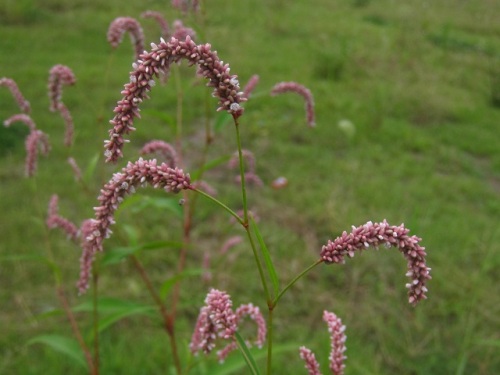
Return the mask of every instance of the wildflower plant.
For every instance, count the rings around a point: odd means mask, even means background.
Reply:
[[[215,351],[221,366],[234,350],[239,350],[250,374],[272,373],[276,308],[285,294],[308,273],[322,265],[334,268],[365,249],[397,248],[407,261],[408,301],[414,306],[427,297],[427,282],[430,278],[430,269],[426,263],[426,253],[419,237],[410,234],[404,225],[392,225],[385,221],[354,226],[318,249],[316,259],[296,275],[278,275],[273,249],[267,246],[256,216],[249,208],[250,185],[260,188],[266,185],[258,175],[254,153],[243,146],[240,128],[244,126],[245,102],[253,99],[251,94],[260,79],[255,74],[242,91],[237,75],[231,73],[229,65],[221,60],[210,44],[193,41],[194,31],[176,20],[171,30],[160,13],[148,11],[142,16],[156,19],[161,26],[163,36],[173,31],[169,40],[161,38],[144,51],[144,35],[138,21],[130,17],[120,17],[111,22],[108,32],[108,41],[116,48],[126,30],[131,34],[136,56],[130,75],[115,106],[104,148],[105,162],[116,163],[122,158],[129,160],[119,171],[106,178],[107,182],[100,188],[93,217],[84,219],[79,227],[59,214],[59,198],[54,194],[49,203],[46,221],[47,229],[61,229],[69,239],[80,246],[80,274],[75,283],[80,296],[93,289],[93,316],[97,319],[98,274],[106,271],[103,264],[116,262],[129,257],[154,302],[163,322],[163,328],[168,335],[174,372],[179,375],[194,371],[199,360]],[[245,303],[234,309],[230,293],[217,289],[217,284],[210,288],[196,319],[192,321],[193,331],[189,336],[175,331],[181,310],[179,304],[183,278],[189,274],[188,254],[196,253],[194,230],[198,199],[206,199],[245,231],[247,248],[252,254],[258,275],[258,280],[244,280],[245,283],[259,283],[262,289],[262,300]],[[182,110],[177,112],[175,140],[151,140],[142,147],[139,157],[125,146],[136,126],[147,126],[139,121],[142,102],[154,95],[155,81],[173,71],[177,75],[177,64],[184,60],[191,66],[196,66],[196,72],[212,90],[211,107],[232,119],[236,152],[215,161],[208,160],[208,150],[212,145],[212,129],[207,125],[203,154],[197,167],[183,145]],[[147,186],[162,190],[169,196],[175,196],[181,211],[182,230],[180,242],[161,243],[158,247],[172,247],[178,251],[177,275],[161,288],[155,287],[138,254],[148,246],[135,245],[119,252],[108,248],[107,241],[113,234],[112,228],[120,226],[118,210],[140,188]],[[27,172],[33,176],[36,163],[36,150],[40,143],[43,152],[48,152],[48,140],[28,115],[29,106],[11,79],[3,78],[0,83],[9,87],[24,114],[17,114],[6,120],[7,126],[16,121],[24,122],[30,129],[26,146],[28,151]],[[322,314],[332,341],[328,367],[333,374],[342,374],[346,365],[346,328],[334,313],[325,310]],[[205,171],[219,166],[227,161],[229,169],[236,170],[241,199],[239,208],[223,200],[205,177]],[[60,280],[57,284],[58,295],[84,356],[90,374],[99,374],[98,323],[94,324],[93,350],[84,339],[74,315],[69,307]],[[59,110],[64,118],[66,109],[61,100],[61,85],[74,83],[74,76],[68,67],[57,65],[50,71],[49,90],[52,110]],[[209,272],[211,258],[218,256],[222,259],[245,240],[239,235],[222,239],[219,252],[207,250],[198,255],[202,270],[190,273],[209,283],[213,282]],[[305,103],[307,124],[313,128],[316,124],[312,92],[300,83],[291,81],[276,84],[271,90],[271,96],[292,91],[302,96]],[[320,366],[313,352],[298,342],[296,347],[309,374],[320,374]],[[184,12],[198,10],[198,2],[172,1],[173,5]],[[254,323],[254,336],[247,337],[241,328],[245,319]],[[71,156],[68,161],[77,181],[82,180],[82,172]],[[264,371],[254,356],[253,345],[265,353]],[[273,182],[274,189],[282,189],[287,183],[286,179]],[[191,356],[185,364],[181,352],[191,352]],[[181,346],[191,337],[188,348]],[[66,135],[67,146],[73,137]],[[159,154],[159,159],[147,157]]]

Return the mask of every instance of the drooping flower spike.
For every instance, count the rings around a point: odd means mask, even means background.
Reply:
[[[122,169],[120,173],[115,173],[112,178],[101,190],[98,198],[100,206],[94,208],[96,218],[92,221],[90,233],[86,238],[87,244],[83,251],[89,251],[92,253],[84,255],[85,259],[92,259],[95,253],[103,250],[103,241],[110,236],[112,232],[110,227],[114,222],[114,214],[120,204],[128,194],[134,193],[136,187],[143,186],[149,184],[154,188],[161,188],[168,192],[177,193],[182,190],[193,189],[190,183],[190,176],[178,168],[172,168],[164,163],[158,165],[155,159],[149,160],[140,159],[134,163],[130,162]],[[79,283],[80,293],[82,293],[87,289],[88,281],[80,279]]]
[[[73,157],[69,157],[67,160],[73,171],[74,176],[76,181],[81,181],[82,179],[82,174],[81,170],[76,161]]]
[[[161,155],[170,167],[174,167],[179,165],[179,162],[175,148],[170,144],[166,142],[159,140],[153,140],[148,142],[144,145],[140,151],[141,155],[153,154],[155,153]]]
[[[315,354],[309,349],[302,345],[299,349],[299,353],[300,357],[305,363],[305,367],[308,371],[308,375],[322,375],[320,370],[320,366],[318,362],[315,357]]]
[[[141,54],[144,50],[144,34],[142,28],[140,24],[136,19],[129,17],[118,17],[112,21],[108,29],[107,35],[107,39],[113,48],[117,48],[121,43],[125,32],[129,32],[132,43],[135,49],[135,60],[138,60]]]
[[[37,163],[38,149],[40,148],[42,155],[47,156],[50,150],[50,145],[48,140],[48,136],[40,130],[35,129],[29,133],[25,141],[25,146],[27,154],[26,158],[25,167],[25,173],[27,177],[31,177],[35,174],[37,167]]]
[[[31,130],[29,131],[34,131],[36,130],[36,126],[33,120],[29,115],[23,113],[21,114],[16,114],[4,121],[4,126],[9,128],[11,124],[15,122],[21,122],[25,124]]]
[[[0,86],[4,86],[8,88],[9,88],[13,97],[17,103],[23,113],[29,114],[31,109],[29,101],[25,99],[14,80],[6,77],[2,77],[1,79],[0,77]]]
[[[219,110],[225,110],[232,114],[235,119],[243,114],[243,108],[239,105],[246,100],[239,91],[239,84],[236,75],[230,75],[230,69],[228,64],[224,64],[218,57],[216,52],[211,51],[211,44],[196,45],[189,36],[183,41],[173,38],[166,42],[162,39],[158,45],[152,43],[150,52],[143,53],[138,61],[132,65],[134,69],[130,76],[130,82],[126,84],[122,92],[123,96],[114,110],[116,116],[109,122],[114,126],[109,132],[110,138],[105,143],[105,154],[107,162],[114,161],[123,156],[122,149],[125,142],[124,135],[134,131],[133,123],[135,118],[139,116],[139,105],[143,100],[148,98],[148,93],[155,84],[154,78],[162,73],[167,74],[171,63],[176,63],[183,59],[187,59],[190,65],[198,65],[198,73],[209,80],[208,86],[214,87],[213,96],[219,98]]]
[[[143,12],[141,15],[142,18],[151,18],[155,20],[159,25],[161,30],[161,36],[164,38],[168,38],[170,34],[170,29],[167,21],[164,17],[160,12],[148,10],[148,11]]]
[[[47,214],[46,224],[49,229],[59,228],[63,230],[71,240],[76,240],[79,235],[79,230],[75,224],[69,220],[59,215],[58,208],[58,197],[55,193],[51,198],[49,202],[48,215]]]
[[[73,141],[74,125],[72,117],[69,110],[62,101],[62,85],[71,85],[75,84],[76,80],[74,73],[70,68],[64,65],[59,64],[52,67],[49,72],[48,89],[48,93],[50,100],[50,105],[49,109],[52,111],[59,111],[65,123],[66,128],[65,132],[64,145],[70,147]]]
[[[306,117],[307,123],[309,127],[315,127],[315,117],[314,102],[313,97],[311,91],[304,86],[296,82],[282,82],[277,84],[273,87],[271,91],[271,95],[273,96],[284,93],[290,92],[294,92],[300,95],[304,98],[305,102]]]
[[[260,79],[259,75],[253,75],[249,80],[243,90],[243,97],[247,98],[247,100],[257,85]]]
[[[426,255],[425,248],[419,245],[421,238],[414,236],[408,236],[409,229],[405,228],[403,224],[399,226],[395,226],[388,224],[385,220],[381,223],[374,223],[370,222],[358,227],[353,227],[350,233],[344,232],[333,241],[329,240],[327,244],[322,247],[321,254],[322,259],[326,264],[339,263],[344,263],[345,256],[352,258],[357,251],[361,251],[371,247],[378,248],[379,246],[394,247],[398,248],[407,260],[408,264],[407,266],[408,270],[406,274],[411,280],[406,286],[409,290],[408,292],[410,304],[415,305],[421,300],[426,299],[426,295],[427,289],[426,284],[427,280],[431,279],[430,270],[426,264]]]

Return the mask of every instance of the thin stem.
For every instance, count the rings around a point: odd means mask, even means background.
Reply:
[[[208,194],[201,190],[194,188],[192,190],[202,195],[210,200],[220,206],[235,218],[239,223],[245,227],[245,223],[243,219],[235,212],[226,205],[220,201],[216,198]]]
[[[100,358],[99,355],[99,329],[98,324],[99,320],[98,311],[98,272],[94,269],[93,276],[93,314],[94,328],[93,326],[94,332],[94,361],[95,367],[98,371],[99,367]]]
[[[172,318],[168,313],[167,308],[154,288],[150,279],[146,271],[139,260],[135,255],[131,255],[132,262],[136,268],[144,282],[151,296],[155,302],[158,306],[164,321],[164,326],[168,334],[170,339],[175,368],[176,368],[177,374],[182,374],[182,369],[178,353],[177,346],[175,339],[174,327]]]
[[[272,303],[272,307],[274,308],[277,304],[280,299],[288,289],[292,286],[301,278],[305,275],[311,270],[319,264],[323,262],[323,258],[320,258],[304,270],[289,282],[276,297]]]
[[[267,375],[271,375],[272,365],[272,359],[273,337],[273,313],[274,309],[270,306],[269,307],[268,319],[267,326],[267,339],[268,345],[267,366]]]
[[[236,131],[237,149],[238,147],[239,165],[241,182],[242,200],[244,215],[244,226],[247,227],[248,225],[248,204],[247,200],[246,187],[245,174],[243,157],[242,152],[241,140],[239,128],[239,123],[237,119],[238,118],[234,118],[235,129]]]
[[[57,290],[57,294],[60,301],[67,316],[74,334],[86,359],[89,369],[90,375],[98,375],[98,369],[95,365],[90,351],[84,341],[80,331],[73,313],[70,307],[62,287],[58,285]]]

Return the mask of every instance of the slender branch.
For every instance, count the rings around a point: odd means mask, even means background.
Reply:
[[[99,320],[98,309],[98,273],[95,269],[93,272],[93,314],[94,328],[93,326],[94,332],[94,359],[95,369],[99,369],[100,358],[99,355],[99,329],[98,324]]]
[[[237,117],[233,117],[234,119],[236,133],[237,147],[238,148],[239,164],[241,183],[242,198],[244,217],[244,222],[243,224],[246,228],[248,225],[248,207],[246,189],[245,172],[244,168],[244,164],[242,152],[241,140],[239,128],[239,123]]]
[[[245,223],[243,219],[235,212],[226,205],[220,201],[216,198],[208,194],[201,190],[194,188],[192,190],[202,195],[215,203],[220,206],[235,218],[239,223],[245,227]]]

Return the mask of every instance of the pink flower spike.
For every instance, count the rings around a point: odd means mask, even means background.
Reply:
[[[17,122],[21,122],[28,126],[31,132],[32,131],[36,130],[36,126],[33,120],[29,115],[23,113],[21,114],[16,114],[4,121],[4,125],[5,127],[9,127],[12,123]]]
[[[50,107],[49,109],[53,112],[60,109],[58,107],[62,100],[62,85],[72,85],[76,83],[76,79],[74,74],[70,68],[64,65],[59,64],[52,67],[49,72],[48,89],[48,93],[50,100]]]
[[[258,83],[260,79],[259,75],[253,75],[249,80],[247,84],[244,88],[243,93],[243,97],[244,97],[248,99],[256,86]]]
[[[140,24],[136,19],[129,17],[118,17],[112,21],[108,29],[107,39],[113,48],[117,48],[122,41],[123,35],[127,30],[130,33],[131,40],[135,47],[135,58],[137,61],[144,50],[144,34],[142,28]]]
[[[166,142],[159,140],[152,140],[144,145],[140,151],[140,155],[144,155],[156,153],[161,155],[165,160],[169,166],[173,168],[179,165],[177,154],[174,147],[170,144]]]
[[[170,64],[186,59],[190,65],[198,64],[198,73],[209,80],[208,85],[214,88],[213,95],[219,99],[219,110],[227,110],[235,119],[243,115],[243,109],[240,104],[245,101],[240,92],[237,76],[231,75],[229,65],[224,63],[218,58],[217,53],[212,51],[210,44],[196,45],[188,35],[184,41],[172,38],[167,42],[162,40],[158,45],[153,43],[151,51],[142,53],[139,60],[132,65],[134,69],[130,76],[130,82],[126,84],[122,93],[123,97],[117,104],[114,110],[115,116],[110,122],[114,128],[109,130],[109,140],[105,141],[105,154],[107,162],[114,161],[123,156],[122,149],[125,141],[123,136],[135,130],[133,123],[135,118],[139,116],[139,104],[148,97],[148,93],[155,84],[154,78],[159,77],[160,73],[166,74],[169,70]]]
[[[407,285],[410,304],[415,305],[421,300],[426,299],[426,294],[427,290],[426,285],[427,280],[431,279],[430,270],[426,264],[426,255],[425,248],[419,245],[421,238],[414,236],[408,236],[409,229],[405,228],[403,223],[399,226],[393,226],[389,224],[385,220],[381,223],[374,223],[370,222],[358,227],[353,227],[350,233],[344,232],[333,241],[329,240],[327,244],[322,247],[321,254],[321,258],[326,264],[339,263],[344,263],[344,256],[352,258],[356,251],[361,251],[371,247],[377,248],[382,245],[388,247],[397,247],[407,260],[407,264],[408,272],[405,274],[412,280]]]
[[[142,18],[151,18],[155,20],[159,25],[161,29],[161,36],[164,38],[168,38],[169,34],[170,36],[170,31],[169,26],[167,21],[160,12],[148,10],[148,11],[143,12],[141,15]]]
[[[95,220],[92,221],[92,229],[86,239],[85,249],[91,252],[93,256],[87,255],[85,259],[91,259],[96,252],[103,250],[103,241],[111,235],[110,227],[114,222],[114,213],[118,208],[119,204],[124,200],[127,195],[135,192],[135,188],[149,184],[154,188],[161,188],[168,192],[177,193],[182,190],[193,189],[190,183],[190,176],[178,168],[172,168],[164,163],[158,165],[155,159],[151,160],[144,160],[141,158],[134,163],[130,162],[122,169],[120,173],[115,173],[113,177],[108,183],[104,185],[98,198],[100,205],[94,208],[95,214]],[[82,280],[79,284],[81,290],[85,289]]]
[[[29,114],[31,110],[29,101],[26,100],[19,89],[16,83],[13,79],[2,77],[0,80],[0,86],[3,86],[8,87],[11,92],[12,95],[23,113]]]
[[[301,359],[305,360],[305,367],[308,371],[308,375],[321,375],[319,363],[317,361],[313,352],[309,349],[304,346],[299,347],[299,352]]]
[[[343,354],[346,350],[345,344],[346,338],[345,331],[345,327],[342,323],[341,319],[337,317],[334,313],[329,312],[325,310],[323,314],[323,320],[327,323],[331,341],[331,351],[329,357],[330,365],[329,367],[333,375],[343,375],[345,367],[344,361],[347,357]]]
[[[304,86],[295,82],[282,82],[275,85],[271,91],[271,95],[274,96],[283,93],[290,92],[294,92],[300,95],[304,98],[305,102],[307,123],[309,127],[315,127],[315,119],[314,102],[313,97],[311,91]]]
[[[35,174],[37,167],[37,161],[38,149],[40,146],[41,153],[46,156],[50,150],[50,146],[48,140],[48,136],[40,130],[34,130],[27,136],[25,142],[25,146],[27,154],[25,165],[25,172],[27,177],[31,177]]]
[[[69,157],[67,160],[73,171],[74,176],[76,181],[81,181],[82,179],[82,173],[76,161],[73,157]]]
[[[68,147],[72,145],[73,141],[74,129],[74,125],[72,117],[69,111],[65,105],[62,102],[58,104],[57,108],[62,116],[66,126],[66,128],[64,140],[64,145]]]
[[[173,37],[176,39],[181,40],[185,40],[187,36],[194,40],[196,36],[196,32],[192,29],[184,26],[184,24],[179,20],[175,20],[173,23],[174,30]]]
[[[239,244],[243,242],[243,238],[240,236],[232,236],[234,237],[230,237],[227,241],[226,240],[219,251],[220,255],[223,255],[227,253],[230,249]]]
[[[210,353],[215,346],[215,341],[218,336],[224,339],[232,339],[237,329],[236,320],[236,316],[232,310],[232,302],[228,294],[225,292],[214,289],[211,289],[205,300],[205,306],[201,308],[190,345],[191,352],[195,354],[202,350],[206,354]]]
[[[46,221],[46,224],[49,229],[59,228],[63,230],[68,236],[72,240],[77,240],[79,233],[79,229],[70,221],[62,217],[58,213],[58,196],[53,194],[49,203],[48,214]]]
[[[80,295],[84,294],[88,290],[91,276],[92,265],[95,255],[95,254],[91,245],[86,239],[92,235],[94,224],[95,224],[93,219],[88,219],[83,222],[80,229],[81,243],[82,250],[82,254],[80,258],[80,272],[79,279],[77,283],[77,287]]]

